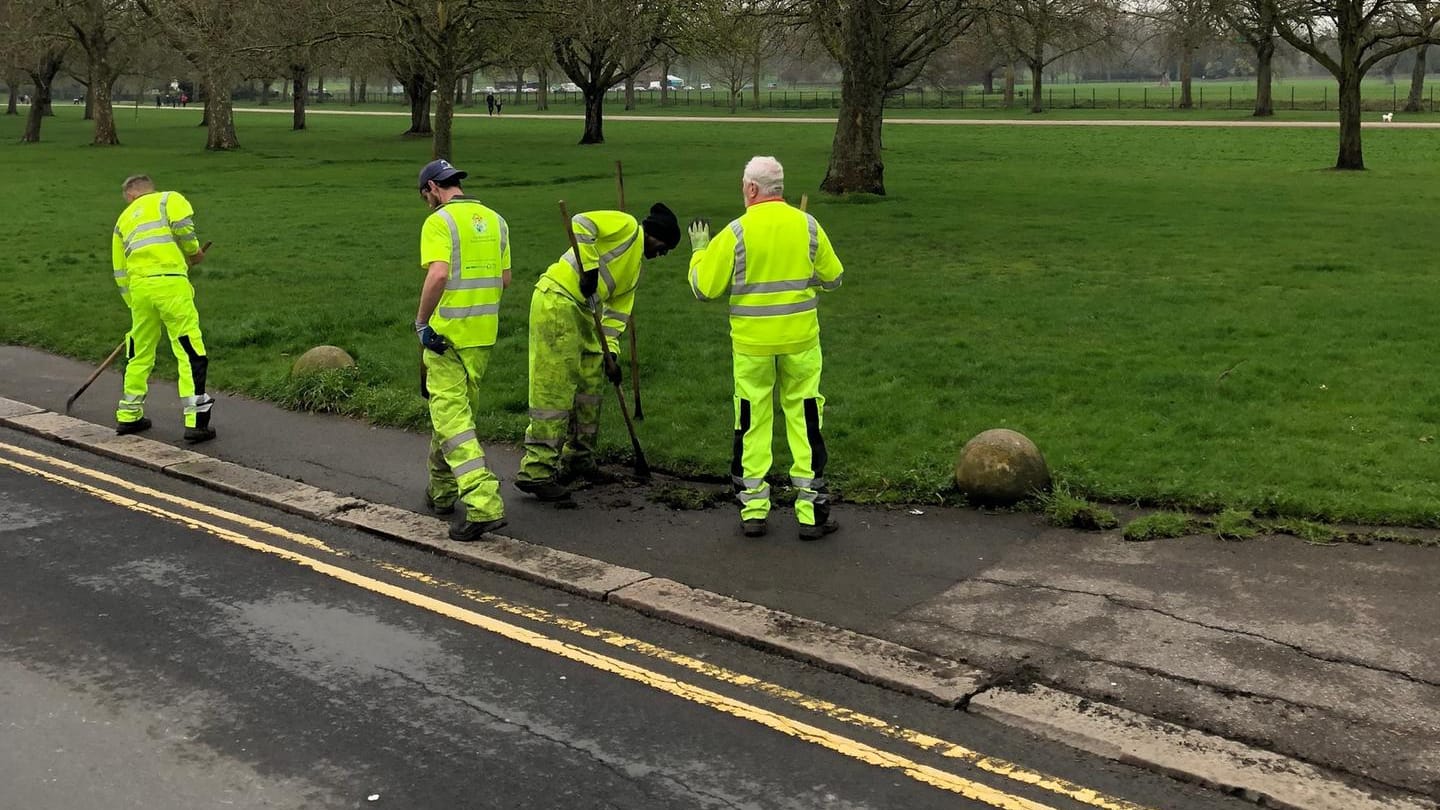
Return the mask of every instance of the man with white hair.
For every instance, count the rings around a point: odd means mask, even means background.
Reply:
[[[701,302],[717,299],[729,288],[730,322],[733,352],[735,414],[732,477],[741,506],[742,531],[749,537],[766,535],[771,498],[766,478],[772,463],[774,401],[777,388],[792,457],[791,484],[796,490],[795,508],[801,540],[816,540],[838,529],[838,523],[830,518],[828,492],[823,478],[828,455],[821,431],[825,398],[819,393],[822,359],[819,336],[817,289],[827,291],[839,288],[843,269],[826,234],[814,217],[784,202],[784,169],[774,157],[756,156],[746,165],[741,186],[747,211],[711,240],[708,220],[694,220],[689,229],[693,250],[689,279],[692,291]]]

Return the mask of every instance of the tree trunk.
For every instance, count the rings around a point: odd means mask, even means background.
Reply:
[[[1015,98],[1016,78],[1015,65],[1013,63],[1005,65],[1004,84],[1004,91],[1003,102],[1005,107],[1008,108],[1012,106]]]
[[[729,110],[731,114],[736,114],[738,106],[738,101],[742,92],[742,91],[732,84],[729,91]]]
[[[1193,108],[1192,95],[1192,81],[1194,49],[1187,45],[1182,50],[1179,68],[1179,75],[1181,83],[1181,91],[1178,109],[1189,109]]]
[[[18,115],[18,100],[20,81],[13,75],[7,78],[8,99],[6,115]]]
[[[404,79],[402,84],[410,104],[411,120],[410,128],[402,134],[417,136],[433,135],[430,118],[430,102],[433,86],[425,75],[417,73]]]
[[[1273,59],[1276,47],[1276,43],[1273,36],[1265,39],[1256,45],[1257,69],[1256,101],[1253,117],[1269,117],[1274,115],[1272,94],[1273,86]]]
[[[270,79],[263,79],[261,83],[259,106],[270,106],[270,101],[271,89],[274,81]]]
[[[364,104],[368,102],[368,79],[363,77],[359,80],[358,97],[358,101],[360,104]]]
[[[856,3],[850,13],[853,18],[845,21],[843,33],[843,53],[840,107],[830,160],[820,189],[831,194],[860,193],[885,194],[881,139],[885,94],[889,80],[889,56],[884,52],[883,21],[873,3]]]
[[[206,150],[223,151],[239,148],[238,137],[235,130],[230,78],[225,76],[211,78],[203,85],[204,105],[207,128],[207,137]]]
[[[603,106],[606,89],[602,87],[587,87],[584,91],[585,115],[585,124],[584,133],[579,143],[583,145],[604,143],[603,128]]]
[[[456,93],[460,83],[457,74],[443,70],[437,77],[435,100],[435,114],[432,151],[432,159],[451,159],[453,143],[453,124]]]
[[[636,80],[634,75],[626,77],[624,88],[624,109],[628,111],[635,109],[635,88]]]
[[[1361,77],[1358,67],[1358,56],[1347,60],[1343,47],[1339,61],[1341,69],[1339,80],[1339,105],[1340,137],[1339,150],[1335,168],[1345,170],[1363,170],[1364,166],[1361,136]]]
[[[297,131],[306,129],[306,118],[308,95],[308,69],[301,65],[291,65],[292,101],[293,118],[292,123],[292,130]]]
[[[1421,45],[1416,49],[1414,66],[1412,70],[1411,85],[1403,111],[1413,113],[1422,111],[1422,102],[1427,63],[1427,55],[1428,45]]]
[[[760,105],[760,82],[762,63],[761,57],[757,53],[752,64],[752,108],[758,109]]]
[[[324,80],[323,69],[316,70],[317,82],[317,90],[316,95],[317,103],[323,103],[324,99]]]
[[[27,116],[26,128],[21,140],[26,143],[35,143],[40,142],[41,124],[49,106],[52,83],[62,64],[63,51],[58,52],[52,49],[43,54],[37,64],[37,70],[27,71],[34,85],[34,93]]]
[[[95,69],[92,73],[91,93],[94,103],[94,130],[92,145],[101,146],[119,145],[112,100],[113,86],[118,77],[118,73],[113,68]]]
[[[549,69],[547,65],[543,63],[537,67],[537,103],[536,107],[537,111],[544,111],[548,110],[548,96],[549,88],[548,84]]]
[[[521,103],[524,81],[524,67],[516,69],[516,79],[514,104],[518,107]]]
[[[669,72],[671,65],[669,53],[668,52],[660,59],[661,75],[661,79],[659,101],[660,107],[668,106],[670,88],[669,87]]]
[[[1032,97],[1030,111],[1034,113],[1040,113],[1044,111],[1044,106],[1042,100],[1044,65],[1038,60],[1029,60],[1028,64],[1032,75]]]
[[[348,81],[348,89],[347,100],[348,106],[355,106],[357,99],[357,82],[355,77],[351,75]]]
[[[84,99],[84,109],[82,115],[82,120],[89,121],[93,121],[95,116],[95,92],[94,88],[95,78],[95,72],[92,68],[90,83],[86,88]]]
[[[994,69],[992,68],[985,71],[982,78],[984,94],[994,94]]]
[[[466,75],[464,83],[463,96],[463,103],[465,107],[474,107],[474,76],[473,72]]]

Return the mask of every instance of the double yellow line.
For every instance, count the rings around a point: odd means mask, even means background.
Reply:
[[[908,758],[659,673],[308,556],[254,539],[245,534],[1,456],[0,465],[90,494],[103,501],[204,532],[242,547],[272,555],[351,585],[444,616],[577,663],[618,676],[723,713],[738,717],[862,762],[901,773],[914,780],[1004,810],[1045,810],[1048,806],[918,762]],[[1022,784],[1101,810],[1147,810],[1142,806],[919,732],[819,699],[623,635],[486,594],[385,561],[366,559],[332,548],[322,540],[5,443],[0,443],[2,451],[84,476],[147,498],[169,503],[345,559],[357,559],[404,578],[447,590],[474,602],[532,621],[576,633],[621,649],[642,654],[734,686],[742,687],[855,727],[865,729]]]

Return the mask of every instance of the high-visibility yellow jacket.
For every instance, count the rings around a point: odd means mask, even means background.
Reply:
[[[498,330],[498,311],[503,288],[503,273],[511,268],[508,225],[499,214],[471,197],[457,196],[428,216],[422,228],[420,251],[421,266],[427,268],[434,262],[448,263],[449,271],[445,289],[429,321],[430,326],[457,348],[493,346]]]
[[[692,253],[689,278],[692,291],[701,302],[716,299],[729,287],[730,321],[733,348],[736,353],[761,356],[802,352],[819,345],[818,290],[830,291],[840,287],[843,268],[826,234],[814,217],[779,200],[751,205],[746,213],[715,235],[707,247]]]
[[[645,239],[642,227],[635,217],[620,211],[590,211],[572,216],[571,226],[579,247],[584,271],[598,270],[599,280],[595,294],[601,309],[603,331],[612,352],[618,353],[618,341],[629,322],[641,273]],[[573,251],[567,250],[546,272],[537,286],[548,286],[559,289],[582,305],[588,305],[580,290],[581,270],[576,265]]]
[[[148,277],[169,276],[188,276],[188,264],[186,257],[198,253],[200,246],[193,221],[194,211],[187,199],[176,191],[157,191],[140,196],[130,203],[117,220],[112,239],[112,264],[116,283],[128,303],[130,282]]]

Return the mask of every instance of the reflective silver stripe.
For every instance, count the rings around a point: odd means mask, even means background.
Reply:
[[[608,326],[602,326],[602,331],[605,336],[614,338],[618,338],[622,333],[619,328]]]
[[[126,395],[121,398],[120,403],[121,405],[142,404],[146,401],[146,395]]]
[[[119,279],[128,277],[128,271],[124,270],[119,271],[114,271],[114,278]]]
[[[737,285],[732,288],[732,295],[740,295],[766,293],[802,291],[812,286],[812,279],[805,279],[801,280],[795,280],[764,282],[752,284]]]
[[[743,225],[737,220],[730,224],[729,228],[736,238],[736,245],[734,249],[734,266],[733,285],[742,287],[745,283],[746,263],[746,249],[743,237]]]
[[[737,495],[738,500],[742,503],[749,503],[757,501],[768,500],[770,497],[770,487],[767,485],[757,492],[742,492]]]
[[[578,214],[572,217],[572,228],[577,225],[589,232],[587,233],[576,234],[577,243],[585,244],[594,244],[597,239],[599,231],[595,223],[588,217],[582,214]]]
[[[173,243],[173,236],[168,234],[149,237],[133,242],[126,246],[124,255],[129,256],[135,251],[151,245],[169,243]]]
[[[700,291],[698,285],[698,266],[690,268],[689,281],[692,292],[697,299],[702,302],[706,302],[713,300]]]
[[[442,208],[436,212],[447,225],[450,233],[451,243],[450,262],[450,281],[457,282],[461,280],[460,235],[458,225],[452,214]]]
[[[839,288],[842,283],[842,277],[838,277],[832,281],[826,282],[821,281],[817,283],[823,290],[832,291]]]
[[[528,412],[529,418],[536,420],[551,420],[568,419],[571,412],[568,410],[531,408]]]
[[[194,225],[192,217],[186,217],[171,224],[172,229],[181,229],[191,227]]]
[[[130,232],[130,236],[126,241],[127,243],[138,235],[145,232],[153,230],[158,230],[167,228],[167,224],[161,220],[157,220],[142,224],[133,228]],[[118,227],[117,234],[120,234]]]
[[[809,237],[809,258],[812,264],[815,261],[818,250],[818,224],[813,216],[806,214]]]
[[[440,448],[441,455],[447,455],[468,441],[476,440],[476,433],[474,429],[468,429],[441,443]]]
[[[503,286],[503,280],[499,277],[489,277],[469,279],[451,277],[447,282],[445,289],[449,291],[458,291],[491,288],[499,288]]]
[[[598,424],[576,425],[576,434],[591,436],[598,434]]]
[[[809,489],[819,489],[825,487],[827,482],[822,478],[801,478],[792,476],[791,481],[793,487]]]
[[[602,396],[598,394],[577,394],[574,398],[575,404],[592,405],[600,405],[603,400]]]
[[[544,439],[527,437],[523,443],[527,446],[537,446],[553,448],[557,449],[563,447],[566,438],[562,437],[548,439]]]
[[[508,250],[509,244],[509,235],[508,224],[504,218],[497,215],[500,225],[500,249],[502,256]]]
[[[119,290],[122,295],[129,293],[129,286],[119,286]]]
[[[159,214],[163,225],[168,228],[171,224],[167,214],[168,200],[170,195],[169,191],[161,194],[159,206]]]
[[[750,317],[781,316],[818,309],[818,299],[811,298],[808,300],[790,304],[765,305],[757,306],[731,306],[730,311],[731,316]]]
[[[499,304],[483,304],[464,307],[441,307],[436,310],[441,317],[448,319],[460,319],[498,314]]]
[[[604,317],[607,319],[616,320],[628,324],[630,320],[630,315],[615,309],[606,308],[604,311]]]
[[[732,483],[736,486],[745,489],[758,489],[764,482],[764,478],[744,478],[732,476]]]
[[[796,492],[796,500],[812,503],[816,503],[820,497],[819,493],[814,491],[803,489],[801,489]]]
[[[462,463],[453,468],[453,473],[457,478],[468,474],[478,470],[487,468],[486,459],[482,456]]]
[[[616,288],[616,282],[608,267],[610,261],[621,256],[630,250],[636,241],[641,229],[637,227],[635,232],[619,246],[600,256],[599,261],[599,272],[611,295],[614,295]]]
[[[115,236],[123,238],[123,234],[117,224],[114,230],[114,234]]]
[[[195,414],[209,412],[214,404],[214,399],[207,394],[202,394],[192,397],[182,398],[182,402],[185,414]]]

